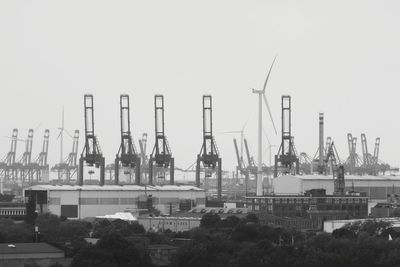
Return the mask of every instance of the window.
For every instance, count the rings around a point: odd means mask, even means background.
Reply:
[[[61,216],[64,216],[68,218],[77,218],[78,216],[78,209],[77,205],[61,205]]]

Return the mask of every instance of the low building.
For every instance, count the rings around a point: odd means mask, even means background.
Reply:
[[[161,231],[170,230],[173,232],[178,232],[187,231],[193,228],[199,227],[201,218],[199,217],[158,217],[144,216],[138,218],[138,224],[142,224],[146,231]]]
[[[362,176],[352,175],[347,175],[345,178],[345,191],[365,192],[370,201],[375,202],[382,201],[386,201],[387,195],[393,192],[396,194],[400,194],[400,176],[370,176],[366,175]],[[327,194],[333,194],[334,188],[333,179],[331,175],[283,175],[273,179],[274,194],[303,194],[308,190],[316,188],[322,188],[326,190]]]
[[[64,256],[64,251],[50,245],[46,243],[14,243],[10,244],[4,243],[0,245],[0,266],[42,266],[44,267],[53,265],[57,263],[60,264],[57,266],[69,266],[72,259],[66,259]]]
[[[29,188],[24,191],[24,196],[32,196],[37,206],[38,213],[50,212],[55,215],[79,219],[90,217],[103,216],[107,214],[111,214],[133,210],[146,209],[152,207],[156,208],[163,214],[169,214],[179,209],[180,202],[189,200],[194,206],[205,207],[205,190],[191,186],[166,185],[162,186],[118,185],[107,185],[103,186],[93,185],[76,186],[66,185],[36,185]]]
[[[310,225],[313,229],[322,229],[323,222],[327,220],[359,218],[364,218],[368,216],[368,197],[362,194],[336,195],[327,195],[325,189],[313,189],[308,191],[303,195],[274,195],[247,197],[248,203],[248,207],[259,215],[259,217],[265,220],[273,219],[276,220],[276,217],[287,218],[296,218],[311,219],[311,224],[305,226],[308,230]]]

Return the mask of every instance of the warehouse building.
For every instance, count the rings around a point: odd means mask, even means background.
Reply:
[[[386,201],[388,195],[394,192],[396,194],[400,194],[400,176],[360,176],[350,175],[345,177],[345,192],[353,191],[366,193],[371,202]],[[283,175],[285,176],[280,176],[273,179],[274,194],[303,194],[308,190],[319,188],[325,189],[327,194],[333,194],[334,188],[333,179],[331,175],[295,175],[297,176],[289,175]]]
[[[79,219],[90,217],[103,216],[107,214],[113,214],[117,212],[144,210],[151,206],[159,210],[163,214],[169,214],[170,212],[178,209],[181,202],[190,202],[192,206],[205,207],[205,190],[191,186],[166,185],[162,186],[116,185],[107,185],[103,186],[93,185],[76,186],[66,185],[36,185],[29,188],[24,191],[25,197],[32,196],[36,204],[39,213],[51,212],[56,215]]]

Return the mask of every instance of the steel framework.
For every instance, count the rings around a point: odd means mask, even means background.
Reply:
[[[79,162],[78,185],[82,186],[84,181],[83,173],[84,171],[84,161],[89,167],[95,166],[96,168],[100,168],[100,186],[104,185],[105,169],[105,158],[104,158],[100,148],[99,143],[95,135],[94,126],[94,116],[93,95],[87,94],[84,97],[84,104],[85,126],[85,143]]]
[[[121,139],[121,143],[115,159],[114,168],[115,166],[114,180],[115,184],[119,184],[119,172],[120,162],[123,167],[127,167],[131,170],[134,169],[135,177],[135,184],[140,184],[140,157],[137,153],[132,140],[130,126],[130,112],[129,95],[120,95],[120,107]],[[128,171],[130,176],[131,176],[131,171]]]
[[[155,95],[154,99],[155,117],[155,144],[149,160],[149,184],[154,184],[154,166],[159,170],[161,169],[162,171],[161,175],[158,175],[158,179],[162,178],[165,179],[165,169],[169,168],[169,181],[172,186],[174,183],[174,159],[166,136],[164,130],[165,123],[164,118],[164,99],[163,95]]]
[[[222,190],[222,159],[220,158],[218,149],[213,135],[212,128],[212,99],[211,95],[203,95],[203,143],[200,152],[197,156],[196,167],[196,186],[200,188],[200,175],[201,161],[203,164],[203,166],[206,170],[205,181],[209,177],[212,175],[206,171],[215,172],[216,170],[217,186],[217,194],[218,198],[221,198]]]
[[[281,101],[282,120],[281,143],[278,153],[275,157],[274,177],[278,177],[278,171],[285,173],[292,173],[299,174],[299,160],[294,150],[294,148],[291,130],[291,97],[288,95],[283,95]]]

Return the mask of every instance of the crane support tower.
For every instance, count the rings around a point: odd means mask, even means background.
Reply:
[[[48,157],[48,153],[49,141],[50,132],[47,128],[44,133],[43,143],[42,146],[42,150],[35,161],[33,165],[34,172],[36,173],[36,180],[39,181],[45,181],[47,182],[49,178],[49,165],[47,161]]]
[[[84,162],[89,166],[95,166],[96,168],[100,168],[100,185],[103,186],[104,184],[105,170],[105,159],[101,151],[94,129],[94,116],[93,95],[89,94],[84,94],[84,103],[85,125],[85,143],[79,162],[78,185],[82,186],[83,182]]]
[[[200,164],[202,161],[204,169],[211,169],[211,171],[216,171],[217,185],[217,195],[220,200],[222,193],[222,159],[220,158],[218,149],[215,140],[213,136],[212,127],[212,99],[211,95],[203,95],[203,143],[200,152],[197,156],[196,167],[196,186],[200,188]],[[206,172],[206,178],[211,175]]]
[[[153,185],[154,181],[154,167],[164,169],[169,168],[169,181],[172,186],[174,183],[174,158],[172,157],[172,153],[164,131],[165,122],[164,121],[164,99],[163,95],[155,95],[154,99],[155,117],[155,144],[149,160],[149,184]],[[161,174],[160,178],[161,177],[165,178],[165,174]]]
[[[331,164],[331,165],[334,183],[334,194],[339,195],[343,195],[344,193],[345,186],[344,171],[344,167],[339,161],[339,165],[338,162],[339,158],[338,158],[336,149],[334,145],[334,142],[331,142],[330,147],[329,145],[328,153],[325,160],[325,164],[326,166],[330,160]]]
[[[57,171],[58,175],[58,180],[61,181],[65,175],[65,182],[69,183],[71,179],[78,171],[77,157],[78,153],[79,135],[79,129],[74,131],[72,149],[66,159],[52,167],[50,171]]]
[[[120,162],[123,167],[127,167],[134,170],[135,174],[135,184],[140,184],[140,157],[137,153],[132,140],[130,126],[130,111],[129,96],[125,94],[120,96],[120,104],[121,142],[120,147],[116,156],[115,161],[115,172],[114,174],[115,178],[114,180],[115,184],[119,184],[119,172]]]
[[[15,168],[16,164],[16,153],[18,137],[18,129],[14,128],[12,132],[11,142],[11,146],[10,150],[5,157],[0,163],[0,169],[3,179],[6,181],[16,180],[17,178],[17,168]]]
[[[291,130],[291,97],[288,95],[283,95],[281,99],[282,125],[281,138],[281,144],[277,155],[275,155],[275,160],[274,177],[278,177],[278,168],[284,173],[292,173],[299,174],[299,160],[295,152],[293,142]]]

